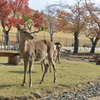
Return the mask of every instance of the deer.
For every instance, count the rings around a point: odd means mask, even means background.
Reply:
[[[43,60],[41,62],[41,70],[44,71],[44,62],[47,61],[48,62],[50,73],[51,71],[51,63],[48,58],[48,56]],[[57,53],[58,55],[57,50],[55,43],[54,45],[53,58],[53,59],[56,64],[57,55]]]
[[[28,29],[27,27],[22,27],[19,23],[17,26],[18,31],[19,29],[20,35],[19,50],[20,55],[23,60],[24,64],[24,76],[22,85],[23,87],[26,83],[26,75],[28,67],[29,67],[29,87],[32,87],[32,72],[33,66],[35,61],[39,61],[41,62],[42,60],[45,68],[44,72],[42,76],[42,80],[41,78],[40,83],[41,85],[44,81],[45,73],[46,75],[49,66],[48,61],[44,59],[47,59],[47,56],[50,63],[51,63],[53,68],[54,74],[54,79],[53,81],[55,84],[56,80],[56,65],[54,59],[53,61],[54,45],[52,42],[45,39],[41,40],[34,41],[34,38],[31,33]]]
[[[60,42],[56,42],[54,43],[56,46],[56,53],[57,51],[56,58],[56,63],[58,60],[58,64],[60,64],[60,55],[61,51],[60,53],[62,46]]]
[[[55,47],[54,51],[53,58],[56,64],[57,61],[59,65],[60,63],[60,54],[61,48],[62,46],[60,42],[55,42],[54,45],[54,49]],[[42,60],[41,65],[41,69],[43,72],[43,67],[44,63],[43,65],[44,62]],[[48,60],[49,64],[50,68],[49,66],[50,73],[51,71],[51,65],[49,61]],[[48,59],[48,58],[47,57],[47,59]]]

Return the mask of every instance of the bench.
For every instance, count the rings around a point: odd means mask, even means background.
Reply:
[[[9,51],[11,52],[7,51],[0,51],[0,57],[8,57],[8,63],[11,64],[16,64],[17,65],[20,61],[20,54],[17,52],[13,52]]]
[[[97,56],[93,56],[93,58],[97,65],[100,65],[100,55],[95,55]]]

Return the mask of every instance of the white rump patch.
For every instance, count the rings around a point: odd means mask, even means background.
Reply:
[[[60,47],[60,45],[57,46]]]
[[[56,45],[54,45],[54,50],[56,50]]]

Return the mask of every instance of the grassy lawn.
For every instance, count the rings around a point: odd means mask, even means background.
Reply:
[[[23,78],[23,62],[22,65],[7,65],[7,58],[0,58],[0,96],[9,97],[15,97],[13,96],[20,97],[26,96],[29,97],[29,96],[33,97],[32,91],[33,92],[38,91],[43,95],[41,96],[46,96],[47,94],[56,93],[56,92],[59,93],[62,91],[66,90],[67,92],[68,87],[74,85],[84,83],[84,84],[90,81],[93,81],[99,78],[100,76],[100,66],[98,65],[83,62],[69,61],[65,59],[61,59],[61,64],[57,64],[57,83],[52,83],[53,81],[53,72],[50,73],[49,70],[45,78],[45,80],[43,84],[38,84],[42,76],[43,72],[41,70],[40,63],[38,62],[36,62],[32,73],[33,87],[29,88],[27,83],[23,88],[23,86],[21,86]],[[28,76],[27,78],[27,82],[28,82]],[[83,87],[79,87],[77,88],[81,88]]]

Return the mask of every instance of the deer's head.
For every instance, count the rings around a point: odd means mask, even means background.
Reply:
[[[20,32],[20,35],[21,39],[26,40],[33,39],[34,38],[31,34],[31,33],[28,29],[27,27],[23,27],[22,29],[21,24],[20,26],[18,23],[17,28]]]

